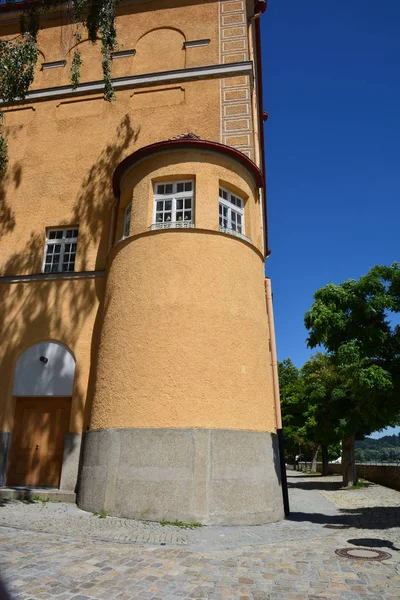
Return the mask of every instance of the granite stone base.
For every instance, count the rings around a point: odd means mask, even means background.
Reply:
[[[79,466],[80,456],[81,450],[82,434],[74,433],[67,433],[65,437],[65,441],[61,476],[59,489],[62,490],[75,491],[77,486]]]
[[[196,429],[111,429],[90,431],[85,434],[83,459],[78,494],[78,505],[85,510],[95,512],[106,512],[113,516],[159,521],[164,520],[172,521],[199,522],[203,524],[248,525],[278,521],[284,518],[281,484],[279,473],[278,445],[276,435],[264,432]]]

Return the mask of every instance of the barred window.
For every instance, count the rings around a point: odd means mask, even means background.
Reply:
[[[76,251],[77,248],[78,228],[70,228],[68,229],[51,229],[47,231],[45,253],[43,267],[43,273],[70,272],[74,271]]]

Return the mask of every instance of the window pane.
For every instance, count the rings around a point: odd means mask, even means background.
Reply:
[[[61,245],[59,244],[55,244],[54,247],[54,252],[59,253],[61,249]]]
[[[167,211],[164,215],[164,222],[170,222],[171,220],[171,214],[169,211],[167,214]]]
[[[68,252],[70,251],[71,245],[70,243],[66,243],[65,246],[65,251]]]
[[[74,229],[73,232],[73,237],[76,238],[78,237],[78,229]]]
[[[185,192],[186,191],[192,191],[192,182],[186,182],[184,185]]]
[[[45,273],[47,273],[51,272],[51,266],[50,264],[46,264],[44,270]]]
[[[189,198],[190,199],[185,199],[185,208],[187,209],[189,208],[190,210],[191,206],[191,199]]]
[[[182,183],[178,183],[177,186],[177,193],[180,193],[184,191],[184,184]]]
[[[66,231],[66,238],[70,238],[73,237],[73,230],[70,229]]]
[[[157,194],[164,194],[165,192],[165,186],[163,185],[157,185]]]
[[[62,239],[63,235],[63,231],[61,230],[57,231],[56,232],[56,239]]]
[[[58,264],[53,264],[51,268],[51,272],[58,272]]]
[[[47,254],[50,255],[54,253],[54,246],[55,245],[52,244],[48,245],[47,250]]]
[[[173,190],[173,185],[171,184],[166,184],[165,187],[165,193],[167,194],[171,194]]]
[[[166,202],[165,200],[165,210],[168,211],[172,210],[172,202],[171,200],[167,200]]]
[[[158,211],[162,211],[163,209],[163,201],[157,201],[156,206],[156,210]]]
[[[163,222],[163,216],[162,214],[158,214],[156,217],[156,222]]]
[[[183,211],[177,211],[176,216],[176,221],[182,221],[183,219]]]
[[[48,239],[55,239],[56,237],[56,232],[54,231],[50,231],[48,234]]]
[[[191,211],[185,211],[185,215],[184,220],[190,220],[192,219],[192,215]]]
[[[181,199],[177,199],[177,209],[179,210],[183,209],[183,200]]]

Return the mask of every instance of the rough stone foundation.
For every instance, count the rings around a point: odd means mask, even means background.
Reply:
[[[111,429],[91,431],[85,434],[83,461],[77,504],[84,510],[109,513],[113,516],[154,520],[197,522],[204,524],[247,525],[274,522],[284,518],[279,470],[277,437],[271,433],[244,431],[194,429]]]

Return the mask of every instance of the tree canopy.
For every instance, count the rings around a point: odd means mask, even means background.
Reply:
[[[323,346],[336,370],[339,383],[334,395],[339,423],[338,427],[343,439],[343,448],[349,447],[349,463],[354,464],[354,439],[400,421],[400,327],[393,323],[393,315],[400,312],[400,263],[395,263],[389,267],[376,266],[358,280],[348,280],[339,285],[329,284],[316,291],[312,308],[305,314],[305,326],[309,330],[308,345],[312,348]],[[353,473],[345,477],[345,482],[349,479],[350,483],[356,479],[355,468],[351,466]],[[344,473],[349,467],[344,465]]]

